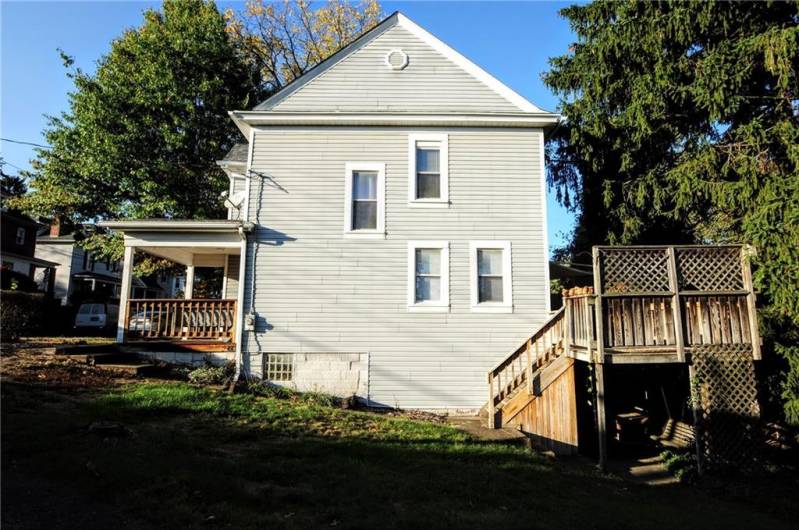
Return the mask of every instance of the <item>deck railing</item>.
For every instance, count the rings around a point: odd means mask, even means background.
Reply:
[[[236,299],[131,299],[128,304],[126,316],[126,335],[128,339],[161,340],[181,340],[192,339],[233,340],[236,326]]]
[[[612,355],[613,362],[686,362],[686,355],[708,346],[747,350],[754,359],[761,358],[751,276],[746,256],[746,247],[740,245],[713,246],[594,247],[594,287],[575,288],[563,292],[564,305],[523,344],[513,351],[488,373],[489,398],[488,402],[489,424],[494,425],[496,413],[510,397],[526,384],[532,384],[534,373],[561,355],[586,361],[603,363]]]

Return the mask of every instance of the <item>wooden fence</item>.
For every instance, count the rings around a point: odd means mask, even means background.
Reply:
[[[233,340],[236,326],[236,300],[232,299],[133,299],[128,302],[126,322],[126,338],[131,339],[179,340],[194,339],[224,339]]]

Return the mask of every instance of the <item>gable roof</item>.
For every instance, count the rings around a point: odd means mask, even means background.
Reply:
[[[544,111],[527,100],[455,50],[400,13],[395,12],[370,30],[292,82],[249,112],[241,111],[232,113],[234,120],[243,118],[247,115],[269,113],[370,112],[415,113],[484,114],[546,117],[550,125],[557,121],[557,115]],[[371,101],[380,101],[373,107],[352,105],[352,100],[365,93],[361,86],[373,80],[373,74],[362,79],[356,74],[363,65],[358,63],[348,73],[343,65],[351,64],[367,52],[358,53],[384,35],[385,41],[379,53],[385,54],[386,48],[399,38],[404,38],[406,46],[416,46],[419,57],[411,58],[409,70],[423,71],[427,81],[443,79],[448,75],[459,76],[439,92],[450,94],[453,82],[466,87],[460,105],[447,105],[432,98],[427,108],[404,104],[410,94],[421,100],[420,94],[406,86],[398,86],[409,77],[389,77],[369,94]],[[331,88],[342,88],[332,85],[332,72],[338,67],[346,72],[338,81],[345,86],[338,92],[341,99],[350,98],[350,105],[337,105],[336,96],[331,94]],[[378,73],[382,75],[398,75],[387,67]],[[390,102],[391,95],[398,95],[397,102]],[[375,65],[375,57],[371,56],[369,65]]]

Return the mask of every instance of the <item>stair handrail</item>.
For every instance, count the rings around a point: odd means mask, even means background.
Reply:
[[[561,307],[547,320],[522,344],[513,351],[488,372],[489,399],[487,405],[489,417],[489,427],[494,428],[496,406],[505,398],[531,379],[533,368],[533,345],[537,346],[538,341],[544,337],[546,333],[560,323],[561,325],[558,332],[558,336],[551,340],[549,345],[544,345],[545,351],[554,347],[556,351],[562,349],[565,332],[565,328],[562,324],[564,319],[565,308]],[[501,377],[504,371],[511,367],[511,379],[503,384]],[[523,355],[527,356],[526,361],[523,366],[519,361]],[[494,390],[494,381],[498,379],[497,391]],[[518,370],[514,370],[514,362],[519,362]],[[535,362],[539,361],[536,357]]]

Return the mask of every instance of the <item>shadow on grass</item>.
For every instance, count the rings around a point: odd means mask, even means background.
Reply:
[[[28,387],[4,388],[3,461],[67,487],[118,511],[121,521],[135,521],[136,527],[321,528],[531,528],[559,526],[569,528],[686,528],[779,527],[787,525],[743,506],[705,496],[699,491],[682,487],[652,489],[604,477],[586,467],[561,464],[517,447],[476,441],[461,431],[442,425],[330,408],[294,401],[221,394],[207,389],[178,385],[133,385],[114,392],[34,405],[37,391]],[[109,436],[86,429],[97,421],[122,423],[126,428],[119,436]],[[4,492],[15,486],[4,476]],[[5,505],[11,511],[21,506]]]

